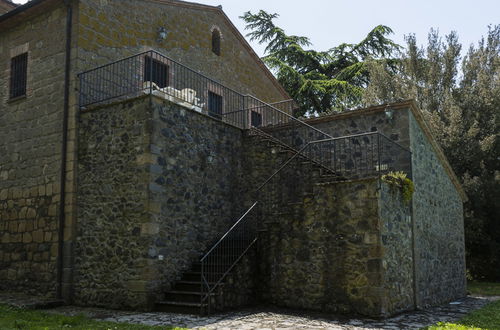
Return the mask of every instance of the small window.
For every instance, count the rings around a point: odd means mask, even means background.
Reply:
[[[217,55],[220,56],[221,54],[221,48],[220,50],[221,44],[221,36],[219,30],[215,29],[212,32],[212,52]]]
[[[16,56],[11,59],[10,84],[10,99],[20,97],[26,95],[27,75],[27,69],[28,53],[23,53],[23,54]]]
[[[144,81],[151,81],[155,83],[159,88],[163,88],[169,86],[169,66],[166,64],[152,58],[148,56],[145,57],[144,76]]]
[[[208,109],[209,115],[213,117],[218,119],[222,119],[223,100],[222,96],[215,93],[209,91],[208,94]]]

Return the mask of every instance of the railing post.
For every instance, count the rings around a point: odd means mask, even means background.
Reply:
[[[378,168],[378,173],[381,173],[381,154],[380,135],[381,134],[377,133],[377,146]]]
[[[79,96],[78,109],[81,110],[83,102],[83,76],[84,75],[80,74],[78,76],[79,83],[79,87],[80,91]]]
[[[150,67],[149,69],[150,73],[149,78],[150,92],[149,90],[150,96],[152,96],[153,88],[153,51],[149,51],[149,59],[150,57],[149,63]]]

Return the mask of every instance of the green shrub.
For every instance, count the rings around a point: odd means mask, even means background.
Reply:
[[[401,191],[404,200],[407,204],[411,200],[414,192],[414,184],[411,179],[407,178],[407,174],[401,171],[395,172],[390,172],[382,176],[382,180],[392,186],[398,187]]]

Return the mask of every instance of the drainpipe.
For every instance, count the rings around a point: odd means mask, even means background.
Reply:
[[[71,63],[71,47],[72,25],[72,18],[73,12],[71,2],[71,0],[63,0],[67,8],[66,21],[66,37],[65,60],[64,91],[63,116],[62,138],[61,147],[61,165],[60,180],[61,184],[60,189],[59,217],[58,246],[57,273],[57,280],[58,284],[56,293],[58,299],[63,299],[62,290],[63,285],[64,251],[64,240],[66,188],[65,190],[66,176],[68,133],[69,109],[70,77]]]

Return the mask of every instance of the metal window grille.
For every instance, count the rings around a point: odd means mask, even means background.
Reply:
[[[26,95],[27,75],[27,69],[28,53],[23,53],[23,54],[16,56],[11,59],[11,64],[10,87],[10,92],[9,94],[11,99]]]
[[[212,52],[219,56],[221,55],[220,45],[221,41],[220,32],[217,30],[213,30],[212,35]]]

